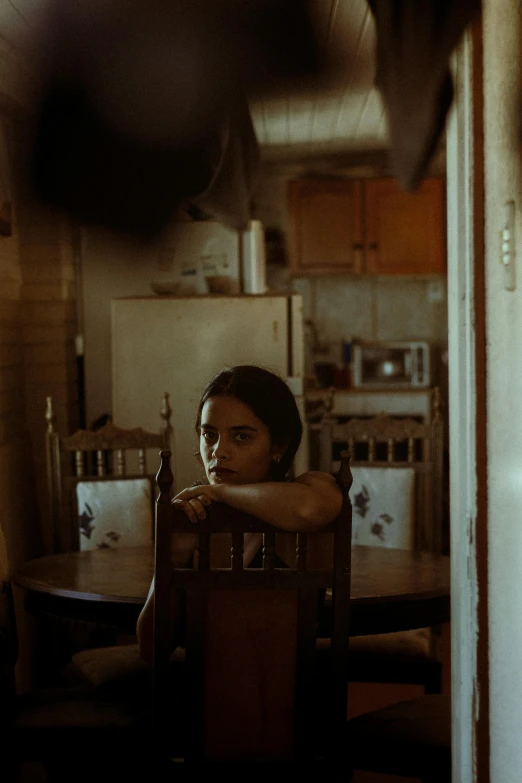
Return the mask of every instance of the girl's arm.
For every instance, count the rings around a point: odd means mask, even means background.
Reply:
[[[205,517],[205,506],[212,502],[222,502],[290,532],[317,530],[334,520],[340,510],[342,502],[342,494],[334,478],[327,473],[318,471],[311,471],[300,476],[291,482],[266,482],[242,485],[226,484],[202,485],[185,489],[173,498],[173,503],[178,503],[193,522]]]

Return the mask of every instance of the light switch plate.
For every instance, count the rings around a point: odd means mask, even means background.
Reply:
[[[503,285],[504,289],[511,291],[515,289],[515,203],[512,199],[504,204],[503,224],[500,234],[500,261],[503,265],[504,273]]]

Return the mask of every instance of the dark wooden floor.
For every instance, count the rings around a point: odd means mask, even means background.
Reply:
[[[372,709],[377,709],[397,701],[414,698],[423,694],[423,687],[411,685],[388,685],[377,683],[351,683],[349,693],[349,718]],[[442,629],[443,669],[443,693],[451,694],[451,689],[450,624],[445,624]],[[369,773],[364,773],[359,771],[354,774],[351,783],[422,783],[415,779]]]

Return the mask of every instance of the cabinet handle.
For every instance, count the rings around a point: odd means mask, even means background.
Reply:
[[[353,245],[353,250],[362,250],[364,247],[362,243],[357,243]]]
[[[368,248],[372,250],[377,250],[378,246],[376,242],[371,242],[368,244]]]

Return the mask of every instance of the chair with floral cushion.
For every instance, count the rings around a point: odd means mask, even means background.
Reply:
[[[109,422],[96,431],[80,430],[69,436],[61,437],[56,429],[56,421],[51,398],[47,398],[46,421],[47,426],[46,441],[47,475],[55,551],[87,550],[96,548],[151,545],[153,528],[153,502],[152,491],[157,463],[150,472],[147,465],[148,450],[153,449],[156,453],[169,446],[171,433],[169,395],[163,394],[160,412],[162,424],[157,433],[150,433],[141,428],[122,429]]]
[[[122,429],[109,422],[96,431],[79,430],[71,435],[63,437],[57,432],[52,400],[48,398],[45,418],[47,425],[46,441],[49,494],[55,551],[64,551],[137,546],[152,546],[155,475],[161,449],[169,448],[171,435],[169,394],[162,396],[158,419],[161,425],[156,433],[148,432],[141,428]],[[73,634],[72,628],[64,629],[64,647],[70,645],[70,652],[78,651],[72,657],[73,667],[68,670],[75,676],[79,673],[92,685],[130,681],[144,676],[144,666],[139,656],[137,644],[119,645],[113,629],[99,627],[86,633],[81,627],[76,627]],[[147,465],[153,459],[158,460],[151,471]]]
[[[428,423],[410,419],[402,419],[381,415],[365,419],[356,418],[340,423],[327,413],[321,422],[320,443],[320,468],[334,474],[337,467],[339,456],[346,449],[350,452],[353,481],[350,493],[353,509],[353,545],[394,547],[441,553],[442,532],[443,430],[438,389],[434,389],[433,416]],[[352,638],[350,642],[350,680],[363,682],[423,684],[426,694],[441,693],[442,664],[440,657],[440,628],[423,628],[376,635]]]

